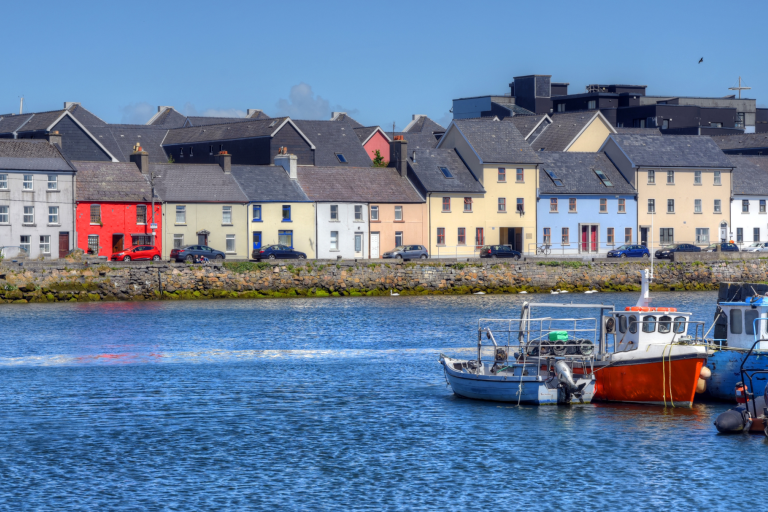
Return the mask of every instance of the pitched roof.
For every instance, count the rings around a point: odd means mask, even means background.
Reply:
[[[512,103],[506,103],[492,102],[492,112],[501,110],[505,110],[509,112],[508,116],[527,115],[535,115],[535,113],[516,104]],[[503,111],[499,113],[504,115]]]
[[[635,167],[687,167],[732,168],[731,162],[710,137],[694,135],[674,135],[658,136],[629,134],[627,135],[611,135],[609,138],[614,140],[619,147]]]
[[[345,113],[340,113],[335,117],[330,120],[333,121],[346,121],[350,123],[353,127],[354,128],[359,128],[363,127],[363,125],[355,120],[351,117]]]
[[[248,138],[265,137],[271,136],[288,118],[283,117],[263,120],[254,120],[250,119],[245,121],[185,128],[178,128],[169,130],[163,145],[167,145]]]
[[[107,124],[107,123],[83,107],[79,104],[75,103],[68,109],[71,114],[82,124],[87,127],[94,126],[103,126]]]
[[[161,176],[155,180],[156,190],[164,202],[222,202],[245,203],[249,201],[232,174],[225,174],[221,167],[215,164],[151,164],[150,171]]]
[[[373,135],[377,131],[381,130],[381,131],[388,140],[391,138],[378,126],[373,126],[369,127],[358,127],[354,128],[354,130],[359,139],[361,144],[365,144]]]
[[[23,139],[0,139],[0,169],[13,170],[69,171],[76,170],[63,156],[57,147],[45,140]]]
[[[310,200],[300,186],[297,180],[291,180],[282,166],[262,166],[232,165],[232,174],[249,200],[254,201],[278,201],[305,202]]]
[[[347,121],[318,121],[296,120],[295,124],[301,131],[315,146],[315,166],[335,167],[341,164],[336,154],[342,154],[347,161],[349,166],[365,167],[371,165],[371,159],[362,145],[352,125]]]
[[[104,126],[95,126],[87,128],[91,134],[116,158],[121,162],[128,162],[133,151],[133,146],[138,142],[149,154],[150,163],[161,163],[166,162],[168,158],[163,149],[161,144],[168,130],[166,128],[143,125],[133,125],[109,124]]]
[[[33,114],[12,115],[14,114],[5,114],[0,117],[0,133],[7,134],[13,133],[27,121],[28,121]]]
[[[408,124],[403,130],[404,133],[426,133],[445,132],[445,128],[435,122],[425,115],[419,115]]]
[[[658,127],[650,128],[621,127],[615,127],[616,132],[619,134],[627,134],[650,135],[663,135]]]
[[[505,118],[504,121],[513,123],[524,138],[528,138],[536,128],[540,128],[540,122],[547,117],[546,114],[536,114],[532,115],[517,115]]]
[[[78,161],[73,163],[77,169],[77,182],[76,193],[77,201],[134,202],[140,202],[151,201],[151,186],[146,176],[142,174],[133,162],[92,162]]]
[[[269,119],[267,116],[250,118],[245,117],[241,118],[225,117],[190,116],[188,116],[183,127],[202,126],[216,124],[221,124],[251,121],[255,119]]]
[[[312,201],[320,201],[400,203],[420,203],[424,201],[407,179],[401,177],[395,168],[357,167],[323,167],[299,166],[298,171],[299,184]]]
[[[529,139],[531,146],[534,151],[565,151],[577,135],[588,126],[597,115],[595,111],[585,111],[581,112],[551,114],[552,123],[547,126],[540,135],[532,141]]]
[[[745,149],[752,148],[761,148],[768,147],[768,133],[752,133],[748,134],[733,135],[719,135],[711,137],[721,150]]]
[[[734,195],[768,195],[768,157],[762,156],[742,156],[730,155],[729,159],[735,167],[732,172],[732,185]]]
[[[246,116],[246,118],[253,119],[261,120],[265,119],[269,119],[270,117],[261,110],[257,109],[251,113],[252,114]]]
[[[457,127],[484,163],[511,163],[515,164],[538,163],[540,159],[523,137],[512,122],[473,120],[467,120],[453,119],[452,124]]]
[[[172,107],[165,107],[164,109],[153,116],[146,124],[151,126],[169,128],[178,128],[184,125],[186,117],[178,112]]]
[[[45,131],[66,112],[65,108],[60,110],[46,112],[32,113],[27,121],[21,126],[16,129],[17,132]]]
[[[563,194],[635,194],[635,189],[626,180],[604,153],[559,152],[545,152],[541,154],[542,162],[539,168],[539,185],[541,193]],[[613,186],[609,187],[605,185],[595,172],[595,170],[603,171]],[[558,188],[545,171],[551,171],[564,184]]]
[[[413,152],[408,148],[408,164],[411,170],[426,192],[451,192],[484,193],[483,187],[464,163],[454,149],[419,149]],[[440,167],[446,167],[453,177],[449,179],[441,172]]]
[[[437,146],[439,139],[435,134],[429,133],[400,133],[408,144],[408,151],[410,152],[417,149],[433,149]]]

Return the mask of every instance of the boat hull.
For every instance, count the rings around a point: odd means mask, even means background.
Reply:
[[[742,380],[740,369],[742,362],[748,350],[716,350],[708,356],[707,366],[711,371],[711,377],[707,382],[707,388],[703,396],[712,399],[736,402],[735,389],[736,384]],[[768,353],[764,351],[752,354],[744,365],[744,369],[759,370],[768,370]],[[765,391],[766,383],[768,383],[768,374],[755,374],[752,380],[754,388],[749,390],[757,396],[762,396]]]

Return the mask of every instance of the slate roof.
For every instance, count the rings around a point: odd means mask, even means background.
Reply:
[[[232,165],[232,174],[249,200],[270,202],[271,201],[306,202],[310,201],[296,180],[291,180],[282,166],[262,166]]]
[[[712,139],[718,146],[722,150],[746,149],[751,148],[761,148],[768,147],[768,133],[749,133],[751,134],[727,135],[711,136]]]
[[[249,201],[232,174],[226,174],[218,164],[151,164],[150,171],[161,176],[155,179],[156,191],[163,201],[174,202],[220,202],[245,203]]]
[[[525,115],[536,115],[536,113],[519,106],[515,104],[509,103],[504,103],[492,102],[492,107],[494,106],[498,109],[504,109],[509,112],[508,116]]]
[[[523,137],[528,137],[535,128],[538,127],[542,119],[547,116],[544,114],[536,114],[532,115],[517,115],[503,119],[504,121],[513,123]]]
[[[203,126],[217,124],[221,124],[251,121],[255,119],[261,120],[262,119],[270,119],[266,116],[262,117],[250,118],[215,117],[197,116],[188,116],[183,127]]]
[[[355,133],[358,137],[361,144],[364,144],[366,140],[368,140],[379,127],[377,126],[373,126],[371,127],[357,127],[353,128]]]
[[[60,110],[35,113],[30,114],[29,119],[22,125],[15,130],[20,133],[35,131],[45,131],[50,126],[66,112],[66,110],[62,109]]]
[[[618,134],[627,134],[650,135],[663,135],[658,127],[650,128],[621,127],[614,127]]]
[[[262,137],[268,137],[282,124],[286,117],[261,120],[248,120],[241,122],[219,124],[185,128],[178,128],[169,130],[163,145],[181,144],[212,141]],[[311,140],[313,138],[307,135]]]
[[[453,123],[464,135],[480,158],[486,163],[511,163],[516,164],[539,163],[540,159],[525,140],[513,123],[509,122],[473,120],[454,120]]]
[[[426,133],[445,132],[446,129],[426,116],[421,116],[408,125],[404,130],[405,133]]]
[[[76,195],[77,201],[133,202],[144,202],[151,201],[151,186],[146,176],[142,174],[133,162],[92,162],[78,161],[73,163],[77,169],[77,180]]]
[[[87,127],[94,126],[103,126],[107,124],[107,123],[80,105],[76,104],[69,108],[69,112],[82,124]]]
[[[116,158],[121,162],[129,162],[133,149],[134,144],[139,143],[145,151],[149,153],[150,163],[162,163],[167,162],[167,156],[161,145],[168,130],[164,128],[158,128],[152,125],[131,125],[109,124],[104,126],[88,127],[89,132]]]
[[[694,135],[674,135],[658,136],[636,135],[632,134],[622,135],[610,135],[630,160],[633,166],[640,167],[693,167],[716,168],[732,168],[731,162],[710,137]]]
[[[542,163],[539,167],[539,185],[541,193],[554,194],[636,194],[635,189],[626,180],[604,153],[570,152],[545,152],[541,154]],[[602,170],[612,183],[614,187],[606,187],[593,170]],[[551,178],[547,175],[546,170],[552,171],[563,183],[563,187],[556,186]]]
[[[14,132],[26,122],[33,115],[31,114],[16,115],[10,114],[5,114],[0,117],[0,133],[5,134],[9,134]]]
[[[408,144],[408,151],[410,152],[417,149],[433,149],[437,146],[439,139],[435,134],[429,133],[401,133],[397,135],[403,135],[405,140]]]
[[[552,121],[534,141],[529,140],[534,151],[551,151],[560,152],[564,151],[573,140],[588,124],[595,116],[595,111],[583,111],[585,112],[563,113],[550,115]]]
[[[260,120],[266,119],[270,119],[270,116],[269,116],[262,111],[260,109],[259,111],[252,113],[251,116],[246,116],[246,118]]]
[[[316,166],[334,167],[341,165],[335,153],[342,153],[350,166],[357,167],[366,167],[371,165],[371,159],[362,145],[353,127],[349,122],[331,121],[309,121],[293,120],[299,129],[315,146],[315,152],[314,162]]]
[[[396,169],[392,167],[383,168],[367,167],[323,167],[299,166],[298,171],[299,183],[309,198],[314,201],[364,202],[369,203],[423,203],[424,201],[407,179],[400,177]]]
[[[169,129],[174,128],[179,128],[183,126],[187,118],[172,108],[167,108],[154,118],[150,120],[151,122],[147,124],[151,126],[167,128]]]
[[[454,149],[420,149],[415,151],[415,161],[413,160],[414,153],[409,146],[408,151],[408,164],[411,170],[426,192],[451,192],[484,193],[483,187],[463,162]],[[447,167],[454,178],[446,178],[438,167]]]
[[[69,171],[76,170],[63,156],[57,147],[45,140],[23,139],[0,139],[0,169],[13,170]]]
[[[363,125],[355,120],[351,117],[345,113],[340,113],[337,117],[332,119],[332,121],[346,121],[350,123],[353,127],[354,128],[361,128],[364,126]]]
[[[742,156],[730,155],[729,159],[735,167],[732,172],[732,186],[734,195],[768,195],[768,157],[762,156]]]

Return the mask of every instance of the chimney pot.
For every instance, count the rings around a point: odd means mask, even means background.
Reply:
[[[135,146],[135,150],[129,157],[130,161],[136,164],[142,174],[149,174],[150,171],[149,166],[149,156],[148,152],[142,150],[141,146],[137,143]]]
[[[226,151],[220,151],[216,157],[217,162],[223,170],[225,174],[231,174],[231,155]]]
[[[276,166],[281,166],[288,173],[291,180],[297,180],[297,163],[298,159],[296,155],[286,153],[288,148],[282,147],[276,156],[274,162]]]

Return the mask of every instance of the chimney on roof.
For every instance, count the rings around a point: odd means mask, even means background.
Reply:
[[[389,166],[396,168],[401,177],[406,177],[407,173],[407,142],[402,135],[396,135],[390,145],[390,161]]]
[[[64,107],[67,111],[68,110],[73,107],[77,106],[81,106],[79,102],[64,102]]]
[[[225,174],[231,174],[231,155],[226,151],[220,151],[216,156],[216,162],[220,165],[223,170]]]
[[[288,174],[291,180],[297,180],[297,156],[292,154],[287,154],[287,147],[280,147],[274,161],[274,165],[283,167]]]
[[[253,118],[257,117],[260,113],[263,113],[263,110],[259,109],[247,109],[247,118]]]
[[[62,148],[62,137],[58,131],[50,131],[52,132],[48,132],[47,136],[48,140],[51,144],[55,144],[59,146],[59,148]]]
[[[161,112],[162,112],[166,109],[173,109],[173,107],[171,106],[158,106],[158,113]]]
[[[129,156],[130,161],[136,164],[142,174],[150,174],[149,163],[149,153],[143,150],[139,143],[134,145],[134,149],[133,153]]]
[[[332,115],[331,120],[336,120],[339,116],[344,115],[346,115],[346,112],[332,112]]]

